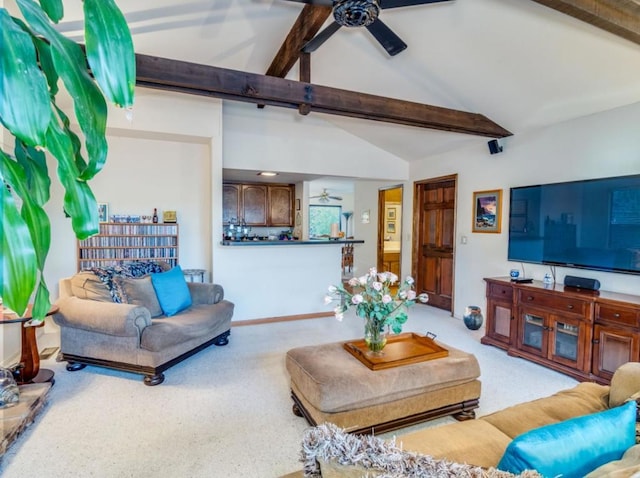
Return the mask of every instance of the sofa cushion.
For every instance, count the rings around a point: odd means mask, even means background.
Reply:
[[[515,438],[510,444],[498,465],[498,469],[517,474],[528,469],[533,469],[545,476],[551,477],[560,476],[564,478],[580,478],[604,464],[621,458],[625,451],[635,444],[635,429],[636,407],[635,401],[631,401],[619,407],[588,415],[569,419],[559,423],[537,428]]]
[[[620,460],[615,460],[599,467],[587,474],[585,478],[626,478],[634,476],[640,476],[640,445],[635,445],[625,452]]]
[[[130,278],[119,276],[114,277],[113,281],[124,303],[144,306],[148,309],[152,318],[158,317],[162,315],[163,311],[157,298],[155,290],[152,283],[151,276],[148,275],[141,278]]]
[[[515,476],[492,468],[486,469],[462,463],[454,463],[447,460],[439,460],[429,455],[418,454],[406,451],[397,446],[394,439],[387,441],[372,435],[358,435],[350,434],[330,423],[326,423],[321,425],[307,429],[303,438],[302,451],[302,459],[304,466],[305,476],[319,476],[328,477],[360,477],[364,476],[405,477],[432,477],[507,478]],[[541,478],[537,472],[530,471],[517,476]]]
[[[163,311],[166,316],[172,316],[192,305],[192,299],[184,275],[180,266],[177,266],[169,271],[152,275],[151,280],[156,293],[157,298]]]
[[[512,439],[484,420],[469,420],[447,424],[442,426],[435,426],[398,436],[397,441],[404,450],[430,455],[438,459],[444,459],[461,463],[466,463],[486,468],[495,467],[498,463]]]
[[[194,305],[187,311],[175,316],[152,320],[152,325],[144,329],[140,341],[140,347],[151,352],[162,352],[175,347],[179,347],[184,343],[203,337],[213,337],[229,330],[231,317],[233,312],[233,303],[226,301],[212,305]]]
[[[114,277],[118,276],[131,277],[141,277],[148,274],[164,272],[168,263],[163,262],[147,261],[139,261],[108,267],[95,267],[88,270],[94,273],[106,286],[110,292],[113,302],[122,303],[123,300],[113,282]]]
[[[584,382],[570,389],[561,391],[551,396],[516,405],[480,418],[490,423],[510,437],[514,438],[534,428],[560,422],[570,418],[607,410],[609,387],[592,383]]]
[[[640,391],[640,363],[636,362],[629,362],[620,366],[615,372],[611,381],[609,402],[609,406],[612,408],[620,405],[633,395]]]
[[[81,271],[70,278],[71,291],[73,295],[79,298],[107,302],[112,302],[112,297],[108,287],[100,278],[90,271]]]

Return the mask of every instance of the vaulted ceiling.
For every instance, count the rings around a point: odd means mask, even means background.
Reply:
[[[480,114],[516,135],[560,122],[637,102],[640,98],[640,6],[636,0],[454,0],[446,2],[382,10],[381,18],[409,47],[395,56],[389,56],[371,34],[361,27],[340,29],[308,57],[310,83]],[[314,10],[316,16],[322,8],[285,0],[209,0],[195,1],[145,0],[116,0],[129,21],[138,53],[265,75],[271,64],[284,58],[278,51],[303,10]],[[478,142],[486,143],[486,137],[391,124],[317,113],[312,110],[311,115],[321,114],[324,119],[401,158],[411,161]],[[79,41],[81,32],[80,0],[65,1],[66,14],[59,30]],[[287,74],[288,79],[299,80],[299,62]],[[324,27],[332,22],[331,15],[325,20],[315,18]],[[12,10],[12,0],[5,0],[5,4]]]

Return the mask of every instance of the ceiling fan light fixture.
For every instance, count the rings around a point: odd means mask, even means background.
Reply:
[[[342,26],[351,27],[368,26],[377,19],[380,12],[380,8],[378,0],[336,0],[334,4],[333,11],[334,18],[337,23]]]

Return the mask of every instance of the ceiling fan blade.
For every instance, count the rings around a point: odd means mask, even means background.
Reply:
[[[394,56],[408,47],[389,27],[387,27],[379,18],[366,27],[387,52],[389,55]]]
[[[380,9],[386,9],[402,7],[435,3],[447,2],[452,0],[380,0]]]
[[[333,6],[333,0],[287,0],[289,1],[297,3],[304,3],[313,5],[326,6]]]
[[[341,26],[341,25],[334,21],[328,26],[303,46],[302,51],[306,53],[310,53],[315,51],[317,49],[337,31]]]

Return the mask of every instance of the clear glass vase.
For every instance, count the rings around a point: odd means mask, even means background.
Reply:
[[[384,320],[367,319],[365,322],[364,340],[371,354],[381,354],[387,342],[387,335],[384,326]]]

